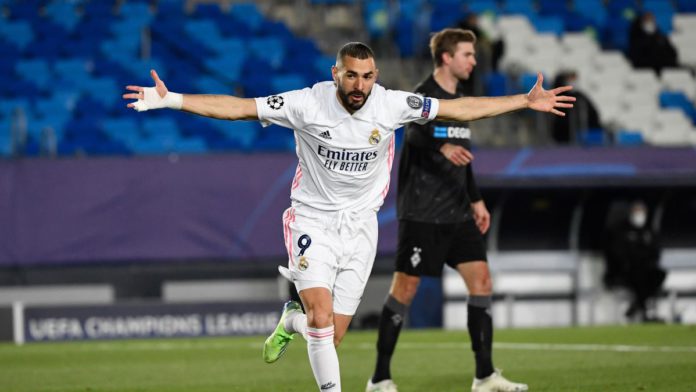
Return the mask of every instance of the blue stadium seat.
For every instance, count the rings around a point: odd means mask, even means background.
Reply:
[[[620,146],[639,146],[644,144],[644,141],[642,135],[639,131],[625,130],[619,130],[615,135],[615,143]]]
[[[598,146],[603,146],[606,142],[606,138],[603,129],[599,128],[592,128],[579,132],[577,136],[579,144],[585,146],[589,147]]]
[[[4,121],[10,120],[14,116],[15,111],[19,110],[28,115],[31,111],[31,106],[29,101],[25,96],[20,98],[12,99],[0,99],[0,118]]]
[[[696,0],[676,0],[676,5],[677,9],[679,12],[688,13],[696,13]]]
[[[239,4],[234,4],[230,11],[230,16],[238,23],[245,25],[250,31],[255,33],[260,31],[261,28],[265,19],[255,4],[245,3],[241,3]]]
[[[523,93],[529,92],[535,84],[537,79],[537,73],[523,73],[520,77],[518,85],[520,86],[518,92]],[[549,82],[546,76],[543,83],[545,88],[549,88],[548,87]]]
[[[562,35],[565,30],[564,21],[561,17],[557,16],[536,16],[531,19],[532,24],[539,33],[552,33],[558,36]]]
[[[466,11],[471,12],[478,14],[489,12],[496,14],[500,13],[501,10],[497,1],[493,0],[471,0],[466,7]]]
[[[19,49],[24,49],[28,44],[34,40],[34,34],[32,25],[26,20],[13,21],[15,22],[0,23],[0,38],[12,44]]]
[[[265,151],[292,151],[295,147],[295,143],[293,131],[289,130],[289,129],[277,126],[270,126],[263,129],[260,134],[258,139],[254,144],[254,148]]]
[[[15,69],[16,73],[25,80],[34,84],[41,89],[46,89],[50,87],[53,80],[52,74],[47,63],[44,59],[19,59],[16,64]]]
[[[194,81],[194,85],[198,93],[213,94],[232,94],[233,92],[230,86],[224,83],[220,79],[207,76],[200,76]]]
[[[280,69],[282,67],[286,49],[282,39],[275,37],[262,37],[260,38],[253,38],[248,41],[248,47],[252,55],[259,61],[268,63],[274,70]]]
[[[536,15],[536,11],[532,0],[506,0],[502,8],[502,12],[505,14],[518,14],[525,15],[529,19]]]
[[[563,18],[570,11],[566,1],[550,0],[538,0],[539,10],[539,14],[549,16],[554,15]]]
[[[607,10],[610,15],[623,15],[626,13],[634,13],[637,8],[636,0],[608,0],[607,5]]]
[[[171,143],[172,146],[180,139],[182,135],[177,123],[171,117],[160,117],[162,118],[154,117],[155,118],[149,117],[143,120],[142,129],[144,132],[144,138],[152,140],[160,140],[163,144]]]
[[[206,142],[202,138],[198,137],[190,137],[177,140],[174,145],[173,150],[180,153],[203,153],[208,152],[208,148]]]
[[[363,14],[364,24],[367,30],[369,36],[373,39],[379,38],[388,32],[390,25],[388,3],[384,0],[367,0],[363,7]]]
[[[252,148],[258,134],[262,128],[258,122],[244,121],[230,122],[216,121],[213,123],[215,128],[223,134],[228,141],[233,141],[235,146],[242,150],[248,150]]]
[[[209,58],[204,61],[206,68],[215,78],[228,83],[234,83],[240,81],[243,77],[242,70],[247,59],[243,52],[238,53],[240,54],[230,53],[216,57]]]
[[[685,115],[691,119],[693,124],[696,125],[696,109],[694,105],[684,93],[680,92],[665,91],[661,92],[659,96],[660,106],[664,108],[674,108],[681,109],[685,114]]]
[[[73,31],[80,21],[80,17],[75,9],[75,5],[67,2],[59,1],[49,3],[45,8],[46,13],[49,18],[69,31]]]
[[[153,18],[153,14],[148,4],[129,1],[121,4],[119,11],[121,18],[133,26],[143,27],[150,24]]]
[[[502,96],[508,94],[508,79],[505,74],[498,72],[492,72],[485,77],[485,87],[486,95],[491,96]]]
[[[591,20],[594,26],[599,30],[603,29],[606,24],[608,16],[607,10],[602,0],[584,0],[580,1],[574,1],[574,10],[579,14]]]
[[[295,90],[304,88],[308,86],[307,82],[303,76],[299,74],[276,74],[271,77],[271,88],[274,93],[278,93],[291,90]]]
[[[0,121],[0,156],[7,157],[11,155],[12,151],[12,138],[10,124],[8,121]]]

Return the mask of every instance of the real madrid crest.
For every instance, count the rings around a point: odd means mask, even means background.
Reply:
[[[308,267],[308,262],[305,256],[301,256],[299,260],[299,264],[298,268],[302,271],[305,271]]]
[[[374,129],[371,134],[369,138],[369,143],[372,145],[377,145],[381,140],[381,136],[378,129]]]

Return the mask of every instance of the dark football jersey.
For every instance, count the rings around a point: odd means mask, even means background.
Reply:
[[[464,166],[454,166],[440,151],[440,147],[445,143],[460,145],[469,150],[471,149],[470,129],[467,122],[454,122],[432,121],[424,125],[410,124],[406,127],[400,162],[397,202],[398,219],[434,223],[452,223],[464,221],[472,218],[470,203],[482,200],[476,185],[471,164]],[[441,88],[432,75],[416,87],[416,92],[425,96],[446,99],[458,98],[464,95],[460,84],[455,95],[449,93]]]

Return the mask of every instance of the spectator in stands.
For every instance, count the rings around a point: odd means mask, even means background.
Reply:
[[[466,15],[462,20],[458,22],[457,27],[464,30],[471,30],[477,36],[477,49],[480,53],[476,54],[480,64],[480,59],[485,58],[490,62],[490,66],[485,65],[482,69],[485,72],[492,69],[494,71],[498,69],[498,64],[504,52],[504,41],[497,37],[492,36],[495,31],[482,27],[479,17],[476,13],[472,12]],[[481,68],[481,63],[478,67]]]
[[[624,202],[613,205],[613,212],[609,214],[610,218],[615,217],[608,222],[604,239],[604,248],[606,267],[604,278],[605,285],[610,288],[618,286],[625,287],[632,292],[632,301],[625,314],[630,320],[647,321],[657,320],[648,313],[648,300],[659,293],[666,275],[665,271],[659,265],[661,249],[657,233],[648,223],[649,212],[645,203],[640,200],[636,200],[626,207]]]
[[[556,143],[563,144],[574,143],[579,133],[592,129],[601,128],[599,121],[599,115],[591,100],[577,87],[577,73],[574,71],[560,71],[556,77],[554,83],[554,87],[566,85],[574,85],[574,90],[568,93],[576,98],[575,109],[567,114],[566,118],[559,122],[556,118],[552,119],[551,136]]]
[[[417,291],[422,276],[440,277],[445,263],[459,272],[470,293],[467,310],[468,326],[476,367],[472,392],[500,391],[527,391],[527,385],[510,382],[493,366],[492,355],[493,327],[491,315],[492,288],[483,235],[490,226],[490,215],[476,185],[471,164],[471,133],[467,122],[436,121],[421,125],[407,125],[399,171],[398,207],[399,233],[395,270],[390,290],[382,310],[378,330],[376,367],[365,392],[397,392],[390,370],[391,361],[405,317]],[[430,48],[434,66],[434,72],[416,87],[416,93],[441,99],[454,99],[465,96],[461,83],[469,78],[477,63],[475,49],[476,37],[472,31],[459,29],[444,29],[431,37]]]
[[[544,90],[542,74],[530,93],[501,97],[442,99],[419,96],[409,92],[388,90],[376,83],[378,72],[372,50],[365,44],[354,42],[345,45],[338,51],[331,81],[320,82],[311,87],[259,98],[241,98],[225,95],[181,94],[170,92],[155,71],[151,71],[155,87],[128,86],[123,98],[137,100],[126,105],[138,111],[165,108],[175,109],[212,118],[230,120],[259,120],[266,125],[273,123],[294,130],[299,162],[291,190],[292,205],[284,214],[285,242],[289,257],[289,268],[280,267],[281,273],[296,285],[306,314],[295,300],[286,303],[277,327],[264,343],[263,358],[267,363],[275,362],[281,357],[296,333],[306,338],[309,360],[317,385],[322,392],[337,392],[341,390],[339,364],[336,348],[340,343],[358,306],[373,264],[377,248],[377,212],[387,192],[390,180],[389,174],[394,152],[394,131],[406,124],[433,120],[470,121],[526,108],[561,115],[559,109],[572,107],[573,97],[559,95],[572,87]]]
[[[677,67],[677,54],[676,50],[665,34],[658,29],[654,15],[650,12],[646,12],[636,17],[630,27],[629,38],[629,57],[634,67],[639,68],[651,68],[659,75],[663,67]]]

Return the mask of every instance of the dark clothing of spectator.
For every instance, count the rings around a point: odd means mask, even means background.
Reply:
[[[625,315],[631,318],[637,317],[642,321],[648,321],[647,306],[647,301],[659,293],[667,273],[659,266],[661,248],[659,242],[658,235],[645,222],[641,225],[625,218],[608,226],[605,235],[604,251],[606,264],[606,271],[604,277],[604,283],[608,288],[617,287],[625,287],[633,293],[633,300]]]
[[[573,110],[565,110],[566,117],[557,117],[552,119],[552,138],[556,143],[565,144],[574,143],[578,134],[589,129],[596,129],[601,127],[599,115],[591,100],[582,92],[576,88],[566,94],[576,97]],[[575,73],[560,73],[555,80],[554,87],[558,87],[574,83]]]
[[[657,27],[654,21],[652,14],[647,13],[641,17],[637,17],[631,24],[629,38],[629,48],[628,55],[634,67],[639,68],[651,68],[659,75],[662,68],[677,66],[677,54],[676,50],[667,37]]]

